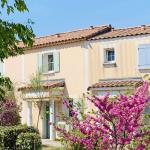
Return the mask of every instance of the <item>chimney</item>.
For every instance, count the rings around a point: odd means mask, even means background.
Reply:
[[[116,29],[113,27],[110,29],[113,31]]]
[[[145,30],[146,25],[141,25],[141,30]]]
[[[59,39],[60,35],[60,34],[56,34],[56,35]]]
[[[94,26],[90,26],[91,29],[94,29]]]
[[[113,28],[111,24],[107,25],[110,27],[108,28]]]

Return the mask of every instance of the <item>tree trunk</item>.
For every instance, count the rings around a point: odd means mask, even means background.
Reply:
[[[40,101],[39,111],[38,113],[37,126],[37,130],[38,128],[39,120],[42,108],[42,101]]]

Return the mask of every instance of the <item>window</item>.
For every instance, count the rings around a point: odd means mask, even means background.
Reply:
[[[141,44],[140,46],[139,44],[138,51],[138,65],[139,69],[150,69],[150,44]]]
[[[42,71],[42,72],[47,74],[48,73],[55,73],[60,71],[60,56],[59,51],[55,51],[51,52],[45,53],[40,53],[36,56],[39,56],[37,57],[38,63],[38,69]]]
[[[105,52],[105,62],[114,62],[115,60],[115,52],[113,48],[111,49],[106,49]]]
[[[54,58],[53,54],[49,54],[51,55],[48,55],[48,71],[54,71]]]
[[[100,91],[96,94],[99,96],[104,96],[107,92],[111,95],[108,96],[113,97],[114,97],[118,95],[120,92],[121,91],[117,91],[109,90],[107,91],[108,90],[104,91]]]
[[[52,53],[46,53],[42,55],[42,69],[43,73],[46,73],[54,71],[54,54]]]

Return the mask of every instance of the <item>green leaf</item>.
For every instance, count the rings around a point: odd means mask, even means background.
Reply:
[[[7,2],[7,0],[1,0],[1,7],[4,8],[4,7]]]
[[[7,9],[7,14],[9,15],[11,12],[14,13],[14,8],[12,6],[8,6]]]

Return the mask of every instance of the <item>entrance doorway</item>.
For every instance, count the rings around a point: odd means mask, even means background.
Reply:
[[[49,123],[50,117],[49,104],[49,102],[46,102],[46,138],[50,138],[50,127]]]

